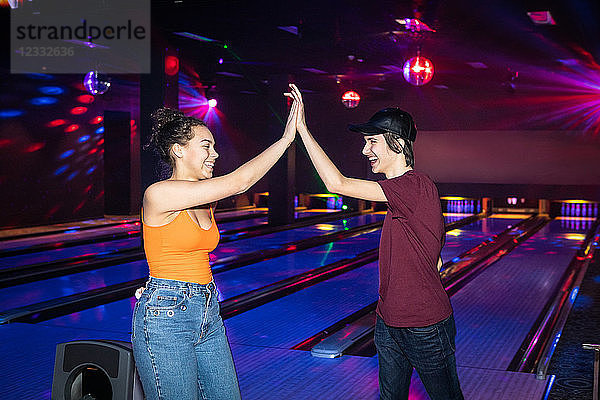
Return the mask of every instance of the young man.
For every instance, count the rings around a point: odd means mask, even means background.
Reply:
[[[318,172],[330,192],[366,200],[386,202],[388,207],[381,234],[379,253],[379,296],[375,334],[375,341],[379,362],[379,382],[381,399],[407,399],[413,368],[417,371],[431,399],[463,399],[457,375],[454,340],[456,332],[450,301],[442,285],[439,273],[441,262],[440,254],[445,238],[444,222],[437,188],[428,176],[413,169],[414,161],[412,147],[417,131],[411,115],[397,108],[388,108],[378,111],[366,124],[350,125],[350,130],[364,134],[365,145],[361,153],[368,158],[373,172],[385,174],[386,179],[378,182],[344,177],[314,139],[306,126],[301,95],[296,85],[290,85],[292,93],[286,94],[298,103],[297,129]]]

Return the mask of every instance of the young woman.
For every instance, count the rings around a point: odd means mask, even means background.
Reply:
[[[214,203],[221,199],[245,192],[267,172],[283,154],[295,138],[298,104],[293,102],[283,136],[266,150],[231,173],[213,178],[213,167],[218,156],[213,135],[201,119],[186,116],[181,112],[165,108],[160,109],[153,114],[154,123],[151,142],[173,170],[170,178],[151,185],[144,193],[142,215],[144,247],[149,267],[150,278],[140,294],[133,313],[132,338],[134,357],[147,400],[202,399],[236,400],[240,398],[237,376],[217,301],[217,290],[213,280],[209,263],[209,254],[218,244],[219,232],[214,219]]]

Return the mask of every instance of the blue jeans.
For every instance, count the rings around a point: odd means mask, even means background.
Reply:
[[[379,364],[379,383],[381,399],[408,399],[409,389],[413,368],[417,370],[420,378],[431,400],[438,400],[464,399],[459,383],[456,366],[455,351],[455,340],[456,330],[453,315],[431,326],[412,328],[400,328],[387,326],[381,318],[377,317],[375,332],[375,344],[377,349]]]
[[[207,285],[164,279],[150,278],[134,309],[132,328],[132,342],[135,362],[147,400],[191,400],[196,399],[233,400],[241,398],[235,369],[223,322],[220,316],[216,287],[213,281]]]

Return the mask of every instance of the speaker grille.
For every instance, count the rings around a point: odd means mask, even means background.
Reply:
[[[63,365],[63,372],[69,372],[75,368],[75,367],[91,363],[101,367],[108,373],[111,378],[115,378],[118,376],[119,366],[119,351],[114,349],[103,346],[88,344],[69,344],[65,346]]]

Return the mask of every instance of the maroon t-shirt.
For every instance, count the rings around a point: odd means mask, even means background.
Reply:
[[[426,175],[412,169],[401,176],[377,182],[382,188],[388,201],[388,207],[382,230],[379,251],[379,297],[377,312],[387,325],[398,327],[422,327],[436,323],[448,317],[452,312],[449,298],[443,287],[437,267],[438,258],[445,240],[444,223],[438,191],[433,181]]]

